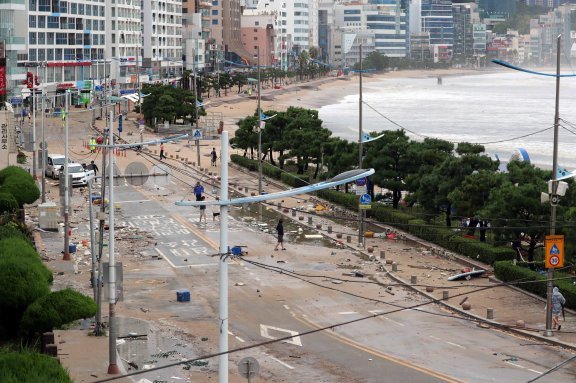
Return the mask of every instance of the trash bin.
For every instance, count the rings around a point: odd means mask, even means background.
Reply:
[[[182,290],[178,290],[177,293],[177,301],[180,302],[189,302],[190,300],[190,292],[188,289],[184,289]]]
[[[77,245],[73,243],[70,243],[69,246],[69,253],[75,253],[77,249]]]

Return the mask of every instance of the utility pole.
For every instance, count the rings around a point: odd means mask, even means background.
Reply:
[[[38,68],[36,65],[35,71],[35,75],[32,81],[33,86],[32,87],[32,92],[33,108],[32,115],[33,113],[32,121],[33,119],[32,138],[32,155],[33,165],[32,174],[34,179],[37,180],[37,163],[36,140],[36,111],[37,107],[36,102],[36,81],[38,74]]]
[[[106,207],[105,201],[106,189],[106,160],[107,148],[105,144],[102,147],[101,188],[101,198],[99,223],[98,236],[99,234],[98,244],[99,242],[98,251],[98,267],[97,290],[98,293],[97,298],[97,304],[98,310],[96,316],[96,320],[95,335],[98,336],[104,335],[102,333],[102,287],[103,265],[102,261],[104,242],[104,226],[105,222],[103,218]],[[109,132],[106,132],[103,138],[103,142],[106,143]],[[107,124],[110,126],[111,122]]]
[[[68,153],[69,151],[68,146],[69,140],[68,136],[69,132],[69,100],[70,92],[67,88],[65,95],[65,115],[64,119],[65,125],[64,129],[65,131],[65,148],[64,181],[64,230],[65,228],[64,237],[64,253],[63,260],[70,260],[69,245],[69,232],[70,228],[69,221],[69,187],[70,189],[69,180],[69,165],[68,167],[69,160]]]
[[[220,242],[219,251],[220,255],[219,274],[219,345],[218,350],[220,354],[218,371],[219,383],[228,383],[228,357],[228,321],[229,317],[228,312],[228,285],[229,281],[228,274],[228,209],[228,205],[220,205]],[[229,144],[227,131],[223,131],[221,139],[221,178],[220,201],[228,201],[228,146]]]
[[[260,62],[260,50],[258,45],[257,47],[257,81],[258,79],[257,90],[258,94],[257,101],[258,125],[258,195],[262,195],[262,150],[261,146],[262,142],[261,138],[262,134],[262,122],[261,99],[261,85]]]
[[[358,169],[362,169],[363,155],[363,147],[362,138],[363,132],[362,123],[363,117],[362,113],[363,107],[362,73],[363,69],[362,62],[362,43],[359,46],[359,57],[360,55],[359,64],[359,142],[359,162]],[[364,212],[361,208],[359,203],[358,212],[359,231],[358,234],[358,244],[363,247],[364,245],[363,235],[364,217]]]
[[[41,177],[41,191],[42,189],[41,199],[42,203],[46,203],[46,185],[45,174],[47,155],[47,150],[45,136],[45,91],[42,91],[41,114],[41,141],[42,139],[41,148],[42,162]],[[43,81],[46,87],[47,81],[47,63],[45,62],[43,63],[44,69],[44,76]]]
[[[552,182],[552,195],[556,195],[558,187],[557,175],[558,163],[558,142],[559,120],[560,77],[561,33],[557,38],[556,83],[555,107],[554,126],[553,153]],[[554,268],[548,268],[547,273],[547,294],[546,317],[546,330],[544,334],[546,336],[552,336],[552,304],[553,286]],[[556,203],[551,203],[550,235],[555,235],[556,231],[556,224],[557,214]]]
[[[197,131],[199,128],[199,121],[198,104],[199,104],[197,92],[196,75],[196,62],[195,64],[196,49],[193,49],[193,57],[192,61],[193,71],[193,87],[195,99],[195,127]],[[197,154],[197,161],[198,167],[201,167],[200,144],[198,139],[196,139],[195,142]]]

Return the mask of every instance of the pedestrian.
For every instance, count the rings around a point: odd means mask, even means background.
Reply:
[[[277,237],[278,241],[274,250],[277,251],[280,245],[282,250],[286,250],[286,249],[283,244],[284,229],[283,226],[283,219],[279,219],[277,226],[276,225]]]
[[[486,232],[488,225],[488,221],[481,219],[479,222],[480,240],[480,242],[486,242]]]
[[[99,169],[93,160],[92,160],[90,164],[89,164],[87,168],[94,171],[94,175],[96,176],[99,170]]]
[[[202,223],[202,218],[204,218],[204,222],[205,224],[207,223],[206,218],[206,205],[200,205],[199,210],[200,208],[200,214],[199,223]],[[200,201],[204,201],[205,200],[205,196],[202,196],[200,200]]]
[[[96,148],[96,139],[93,137],[91,137],[89,141],[89,148],[91,153],[94,153]]]
[[[200,183],[199,180],[193,190],[194,193],[197,201],[200,201],[202,197],[202,193],[204,192],[204,188]]]
[[[211,153],[211,164],[212,166],[216,166],[217,154],[215,149],[214,147]]]
[[[216,218],[220,216],[220,206],[218,205],[213,205],[211,206],[212,212],[213,222],[215,222]],[[219,199],[220,198],[216,197],[216,201],[219,201]]]
[[[164,145],[162,142],[160,145],[160,160],[166,159],[166,157],[164,151]]]
[[[562,330],[559,320],[559,315],[563,312],[563,308],[566,302],[566,300],[560,292],[558,287],[553,287],[552,304],[552,311],[554,327],[555,330],[557,326],[558,331]]]

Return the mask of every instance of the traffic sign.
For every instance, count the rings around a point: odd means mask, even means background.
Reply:
[[[360,177],[357,181],[356,179],[356,185],[359,186],[366,186],[367,182],[367,178],[365,177],[361,178]]]
[[[367,193],[367,187],[365,186],[356,186],[356,190],[355,193],[357,196],[361,196]]]
[[[359,208],[365,210],[370,209],[371,207],[371,196],[368,194],[362,194],[364,195],[360,196],[359,203]]]
[[[200,129],[194,129],[192,132],[192,138],[196,140],[202,139],[202,130]]]
[[[545,268],[558,268],[563,267],[564,259],[564,235],[548,235],[545,239]]]
[[[123,129],[123,115],[120,114],[118,120],[118,132],[121,133],[122,133]]]

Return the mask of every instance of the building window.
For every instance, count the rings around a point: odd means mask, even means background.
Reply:
[[[37,4],[37,0],[29,0],[29,11],[36,11]]]
[[[52,49],[47,49],[46,52],[47,53],[46,57],[47,61],[53,61],[54,59],[54,50]]]
[[[215,16],[217,16],[219,14],[217,9],[213,9],[212,11],[212,15]]]
[[[34,28],[36,27],[36,16],[30,15],[29,16],[29,27]]]
[[[55,55],[54,60],[58,61],[62,60],[62,56],[63,50],[62,48],[56,48],[55,51]]]
[[[36,45],[37,43],[36,36],[36,32],[29,32],[29,44],[32,45]]]
[[[37,58],[38,61],[46,61],[45,49],[38,49],[38,53]]]
[[[212,25],[218,25],[218,20],[217,19],[213,19],[212,21]]]
[[[51,10],[51,0],[39,0],[38,7],[38,11],[41,12],[50,12]]]
[[[38,45],[44,45],[46,44],[45,33],[43,32],[39,32],[38,35]]]
[[[59,29],[59,17],[53,16],[48,16],[47,23],[48,28],[55,29]]]
[[[47,35],[47,44],[50,45],[54,45],[55,41],[55,36],[54,32],[48,32]]]
[[[213,0],[212,3],[213,6],[218,6],[218,0]]]
[[[31,61],[37,61],[37,56],[36,51],[37,53],[36,49],[29,49],[29,55],[28,60]]]

